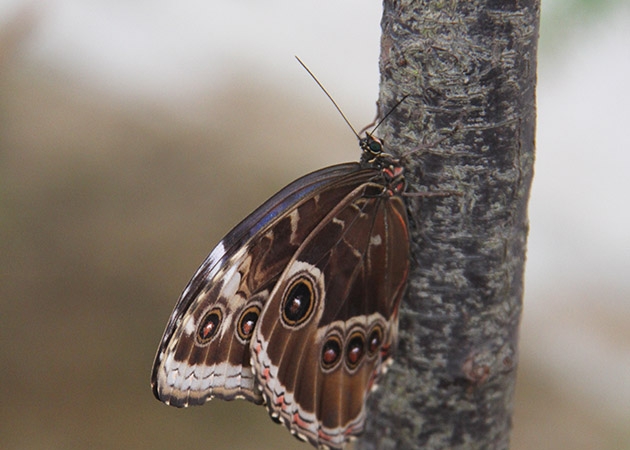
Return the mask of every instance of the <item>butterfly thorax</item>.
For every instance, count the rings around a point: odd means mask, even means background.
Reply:
[[[404,176],[404,170],[402,166],[398,165],[389,165],[391,166],[384,167],[380,170],[385,181],[386,191],[385,191],[388,196],[400,195],[403,194],[406,188],[406,180]]]

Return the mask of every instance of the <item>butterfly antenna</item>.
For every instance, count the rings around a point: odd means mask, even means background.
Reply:
[[[341,109],[337,104],[333,98],[307,66],[301,61],[299,57],[295,56],[296,59],[314,80],[327,96],[331,101],[342,117],[358,139],[361,139],[359,135],[345,115]]]
[[[367,134],[371,136],[382,123],[389,117],[406,98],[410,96],[407,94],[400,99],[389,111],[373,128],[369,133],[366,131]]]

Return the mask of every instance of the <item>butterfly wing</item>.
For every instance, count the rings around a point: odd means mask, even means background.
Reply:
[[[262,403],[262,397],[255,385],[250,363],[249,340],[256,326],[257,320],[277,280],[297,249],[317,225],[356,185],[348,181],[359,169],[359,163],[349,163],[330,167],[307,175],[295,181],[276,194],[245,219],[223,238],[199,268],[182,293],[168,322],[157,353],[152,372],[152,387],[155,396],[165,403],[180,407],[203,403],[213,397],[227,399],[244,398],[257,403]]]
[[[406,209],[403,200],[381,183],[363,182],[350,192],[307,237],[288,263],[271,294],[261,316],[252,341],[252,363],[272,417],[284,423],[295,435],[316,445],[340,449],[351,436],[362,431],[365,418],[365,401],[379,374],[385,370],[396,341],[398,307],[405,285],[409,267],[409,245]],[[373,178],[380,173],[377,169],[370,169]]]

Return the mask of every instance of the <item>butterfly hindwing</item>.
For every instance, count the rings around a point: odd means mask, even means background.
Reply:
[[[272,416],[285,424],[293,433],[316,446],[341,448],[350,437],[362,431],[365,418],[365,401],[379,374],[385,369],[396,340],[398,305],[405,286],[409,264],[407,218],[404,201],[384,184],[380,170],[370,169],[370,180],[362,182],[329,213],[308,236],[288,263],[273,290],[254,333],[252,356],[256,376]]]

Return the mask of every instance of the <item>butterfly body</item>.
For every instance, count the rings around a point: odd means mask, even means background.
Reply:
[[[285,424],[293,434],[319,447],[340,448],[363,428],[367,395],[389,363],[396,340],[399,303],[405,287],[409,268],[409,241],[406,208],[403,200],[404,180],[402,169],[395,160],[381,152],[380,142],[370,135],[360,141],[363,152],[361,162],[336,165],[308,174],[285,187],[246,218],[221,240],[195,274],[182,294],[166,327],[153,368],[152,383],[155,396],[163,402],[179,407],[203,403],[214,397],[225,399],[244,398],[256,403],[265,403],[273,419]]]

